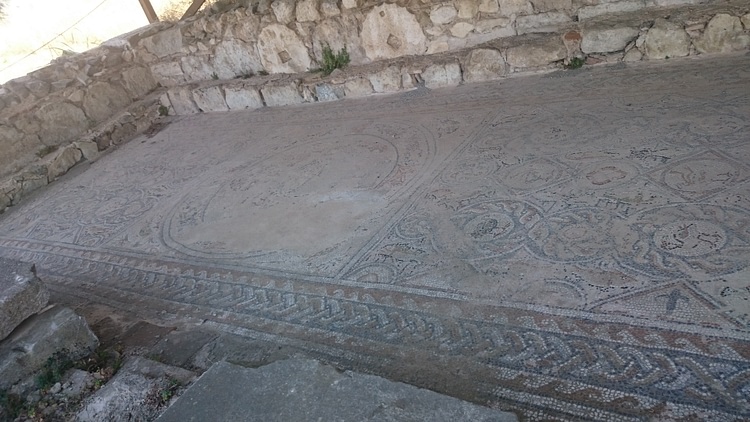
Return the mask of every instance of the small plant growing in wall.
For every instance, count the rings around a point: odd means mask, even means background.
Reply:
[[[580,57],[572,57],[569,62],[565,67],[567,69],[578,69],[582,67],[585,63],[585,59]]]
[[[324,75],[328,75],[337,69],[342,69],[348,65],[350,61],[350,58],[348,52],[345,47],[339,50],[335,55],[329,44],[327,44],[322,46],[322,66],[320,70]]]

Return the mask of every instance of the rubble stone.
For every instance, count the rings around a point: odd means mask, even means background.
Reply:
[[[261,62],[254,48],[242,41],[238,40],[227,40],[218,44],[215,48],[214,57],[212,61],[212,67],[215,71],[218,77],[222,79],[229,79],[249,73],[256,73],[263,69]]]
[[[334,86],[329,84],[317,84],[315,87],[315,94],[318,101],[323,102],[333,101],[341,99],[345,97],[345,95],[343,87]]]
[[[49,297],[49,293],[41,281],[32,270],[32,264],[4,258],[0,258],[0,341],[4,339],[20,324],[27,318],[43,309],[47,304]]]
[[[347,81],[344,86],[344,90],[346,97],[360,97],[367,96],[373,93],[373,87],[369,80],[365,78],[357,78],[352,80]]]
[[[611,28],[606,28],[584,29],[582,36],[581,50],[586,54],[595,53],[601,53],[612,52],[622,50],[639,34],[639,29],[628,27]]]
[[[304,103],[304,98],[300,95],[298,87],[296,83],[291,83],[286,85],[272,86],[266,86],[261,89],[261,92],[267,106],[273,107],[277,106],[281,106]]]
[[[649,59],[662,59],[666,58],[687,56],[689,54],[691,42],[689,36],[681,26],[659,18],[655,22],[651,29],[646,33],[643,45],[645,56]]]
[[[534,9],[537,13],[541,13],[553,11],[569,11],[572,7],[572,0],[531,0]]]
[[[83,318],[75,314],[72,310],[62,307],[56,307],[43,313],[31,317],[0,344],[0,390],[7,389],[30,376],[42,368],[48,359],[62,352],[65,359],[76,360],[85,357],[95,350],[98,344],[98,339],[91,331]]]
[[[435,64],[427,67],[422,74],[426,87],[431,89],[455,86],[458,86],[462,81],[461,69],[459,63],[450,63],[448,64]]]
[[[474,25],[469,23],[463,22],[459,22],[452,26],[450,30],[451,34],[455,37],[460,38],[465,38],[470,32],[474,30]]]
[[[271,8],[278,22],[285,25],[290,23],[294,20],[295,16],[295,0],[276,0],[271,4]]]
[[[76,415],[75,420],[79,422],[87,422],[110,421],[121,422],[137,420],[153,420],[158,416],[159,410],[154,406],[146,405],[150,394],[157,394],[162,390],[168,389],[172,380],[184,385],[195,379],[195,374],[186,370],[136,356],[127,359],[124,365],[112,379],[92,396],[85,400],[80,411]]]
[[[157,86],[156,82],[150,70],[144,67],[137,66],[126,70],[122,72],[122,75],[125,89],[130,93],[130,98],[134,100],[141,98],[155,89]]]
[[[302,0],[297,3],[296,8],[296,20],[299,22],[312,22],[320,20],[320,15],[317,9],[318,0]]]
[[[175,27],[167,30],[161,31],[150,37],[143,39],[140,43],[148,52],[153,54],[160,58],[179,53],[182,49],[183,46],[182,35],[179,27]]]
[[[455,3],[458,10],[458,17],[461,19],[474,19],[479,11],[479,3],[475,0],[459,0]]]
[[[63,102],[58,103],[49,103],[40,107],[35,114],[41,125],[41,130],[39,133],[39,139],[46,145],[58,145],[72,140],[84,133],[88,127],[88,121],[83,111],[79,108],[69,103]]]
[[[263,107],[263,101],[258,91],[253,88],[240,85],[230,85],[224,87],[226,103],[230,110],[255,109]]]
[[[479,12],[486,13],[497,13],[499,10],[498,0],[479,0]]]
[[[567,51],[563,42],[559,38],[555,37],[543,42],[529,43],[510,48],[506,51],[507,60],[508,64],[515,68],[532,68],[541,66],[545,66],[557,61],[562,60],[567,56]]]
[[[275,24],[264,27],[260,34],[258,44],[258,48],[261,62],[265,70],[271,73],[294,73],[306,71],[310,68],[311,62],[307,49],[302,41],[296,33],[283,25]]]
[[[83,140],[79,141],[73,143],[73,145],[81,151],[83,157],[87,160],[92,161],[98,158],[100,154],[96,143],[92,141]]]
[[[64,174],[77,163],[82,159],[82,151],[73,145],[70,145],[57,152],[47,168],[47,177],[50,182]]]
[[[96,122],[102,122],[127,106],[130,102],[130,97],[126,91],[121,87],[117,85],[104,82],[96,82],[87,88],[83,103],[83,109],[87,116]]]
[[[744,34],[742,23],[740,18],[726,14],[717,14],[711,19],[706,27],[702,36],[695,40],[695,45],[698,51],[702,53],[725,53],[747,49],[750,45],[750,34]]]
[[[209,54],[195,54],[180,58],[180,65],[187,81],[203,81],[212,79],[214,74],[219,75],[209,63]],[[234,72],[231,70],[222,70],[222,73],[226,79]],[[213,61],[217,60],[214,56]]]
[[[228,111],[229,109],[219,86],[212,86],[208,87],[204,87],[193,90],[193,98],[199,109],[203,112],[207,112]]]
[[[168,87],[173,87],[185,82],[186,78],[179,63],[174,61],[170,61],[168,62],[162,62],[152,63],[150,67],[152,74],[157,82],[163,86]]]
[[[519,16],[516,20],[516,29],[519,35],[529,33],[541,33],[557,31],[562,26],[571,22],[570,16],[564,12],[546,12],[548,13],[543,13],[525,16]]]
[[[503,57],[499,51],[491,49],[475,49],[469,55],[465,64],[464,79],[468,82],[475,82],[499,79],[507,73],[507,66]]]
[[[176,88],[168,91],[168,98],[174,110],[177,115],[185,115],[198,113],[200,111],[192,99],[191,91],[187,88]]]
[[[645,8],[645,0],[621,0],[623,1],[611,2],[604,2],[594,5],[581,7],[578,11],[578,15],[579,21],[587,20],[601,15],[608,14],[631,12]]]
[[[433,23],[437,25],[441,25],[450,23],[454,21],[458,15],[458,11],[454,6],[450,5],[443,5],[433,9],[430,13],[430,19]]]
[[[361,35],[363,46],[367,56],[371,60],[389,59],[402,56],[422,54],[427,50],[426,38],[415,16],[405,8],[392,4],[384,4],[375,7],[368,13],[362,26]]]
[[[332,17],[340,15],[340,11],[337,4],[337,0],[323,0],[320,6],[322,14],[326,17]]]
[[[373,74],[369,75],[369,80],[372,85],[374,92],[378,93],[397,92],[401,87],[401,70],[394,66],[390,66],[382,70]]]
[[[509,17],[515,15],[529,15],[533,13],[532,4],[527,0],[501,0],[499,3],[499,12],[502,16]]]

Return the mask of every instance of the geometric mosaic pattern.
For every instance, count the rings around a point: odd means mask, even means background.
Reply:
[[[139,138],[0,216],[0,255],[34,261],[51,288],[130,309],[155,309],[202,318],[224,330],[301,347],[324,359],[517,412],[529,420],[748,420],[750,411],[750,55],[647,66],[597,68],[354,101],[181,118],[152,138]]]

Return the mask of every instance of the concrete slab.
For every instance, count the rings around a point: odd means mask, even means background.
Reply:
[[[444,421],[509,422],[518,420],[515,415],[476,405],[427,390],[369,375],[340,371],[311,360],[284,360],[254,370],[224,362],[217,363],[206,372],[156,420],[162,422],[175,422],[216,420],[285,422],[322,420],[333,421]]]
[[[690,419],[728,421],[750,418],[744,374],[750,371],[750,285],[750,55],[598,67],[442,89],[420,89],[401,94],[304,106],[181,117],[151,138],[136,139],[0,216],[0,256],[39,262],[40,276],[54,289],[137,313],[186,316],[218,330],[303,353],[316,359],[519,413],[528,420],[569,420]],[[249,350],[247,360],[260,358]]]
[[[8,259],[0,258],[0,341],[7,337],[15,328],[27,318],[43,309],[47,304],[49,297],[49,293],[42,283],[32,271],[32,264]]]

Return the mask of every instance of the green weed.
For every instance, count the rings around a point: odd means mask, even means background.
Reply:
[[[323,63],[322,64],[321,71],[324,75],[328,75],[337,69],[342,69],[350,63],[350,57],[345,47],[341,49],[335,55],[330,46],[327,44],[322,46]]]
[[[571,59],[570,59],[569,63],[564,67],[567,69],[578,69],[582,67],[585,63],[585,58],[575,57]]]
[[[7,417],[9,421],[16,419],[24,410],[26,406],[23,400],[19,395],[15,394],[8,393],[5,391],[0,391],[0,408],[2,408],[2,411],[0,411],[0,416]]]
[[[74,366],[73,362],[65,356],[65,352],[59,352],[48,358],[40,372],[36,378],[36,384],[38,388],[44,390],[48,389],[61,380],[65,372]]]

